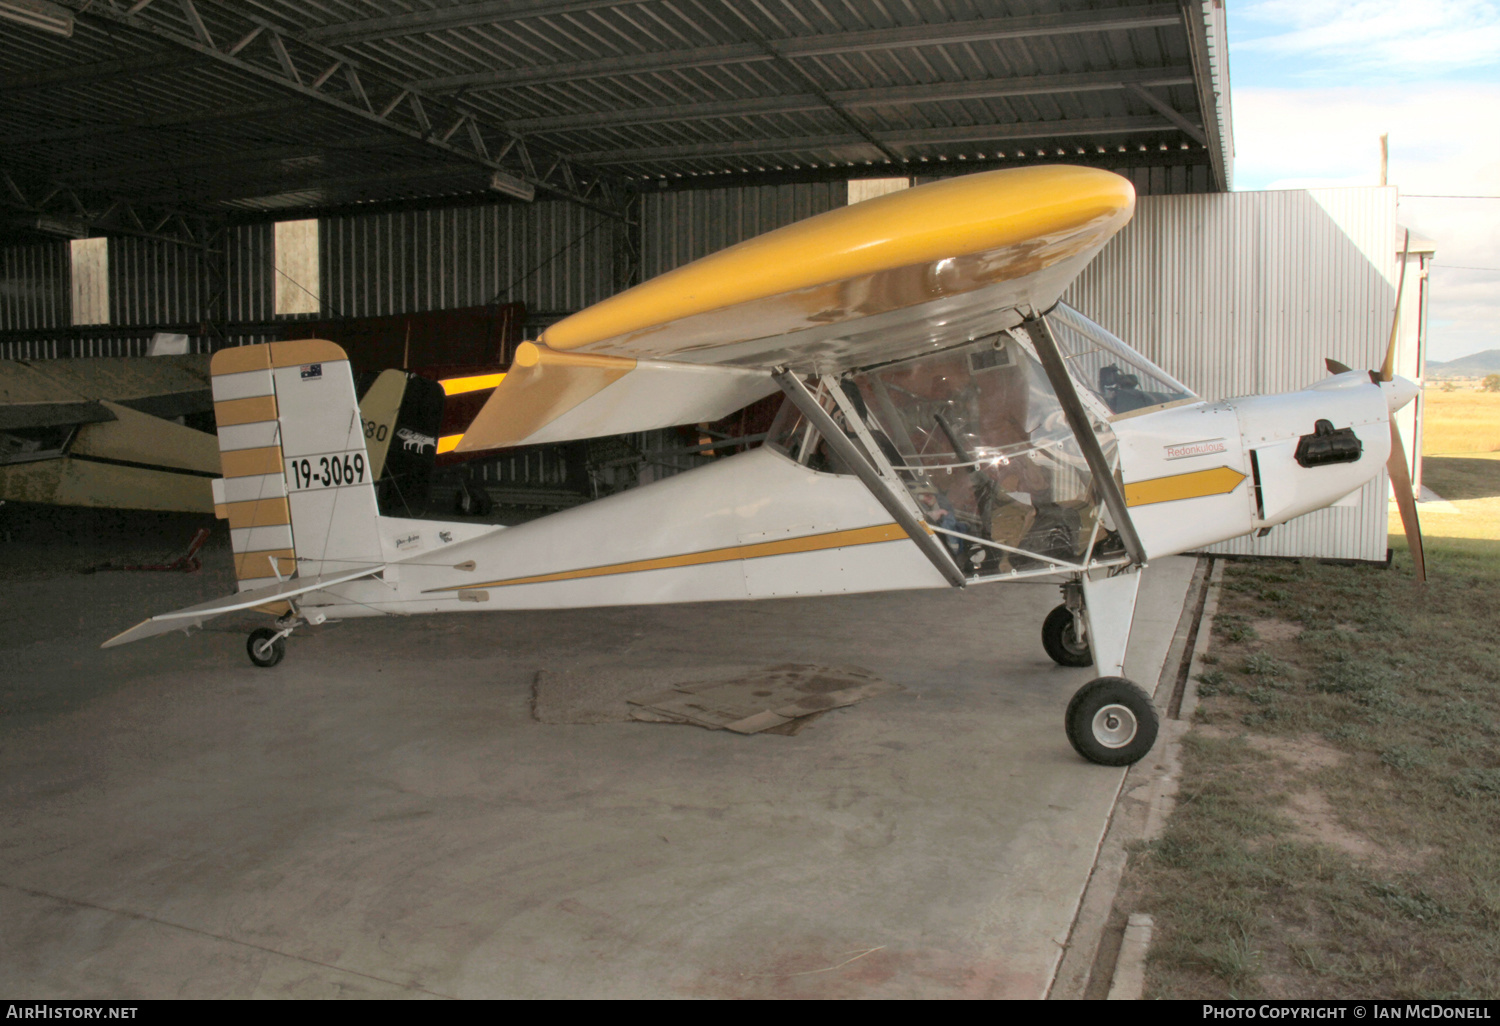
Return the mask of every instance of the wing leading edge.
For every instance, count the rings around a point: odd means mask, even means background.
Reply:
[[[1111,172],[1084,167],[1044,166],[965,175],[904,190],[805,219],[689,263],[600,302],[550,326],[538,340],[554,351],[769,369],[783,363],[797,370],[831,372],[894,358],[931,344],[953,344],[1018,323],[1023,317],[1050,309],[1075,276],[1132,216],[1136,194],[1129,180]]]

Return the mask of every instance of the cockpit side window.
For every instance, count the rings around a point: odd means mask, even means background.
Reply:
[[[1065,304],[1059,303],[1046,317],[1075,381],[1088,389],[1115,415],[1197,398],[1190,390],[1107,330]]]

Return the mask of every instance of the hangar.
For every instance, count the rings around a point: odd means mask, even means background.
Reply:
[[[36,743],[18,750],[13,827],[32,830],[0,879],[14,921],[6,982],[50,993],[592,995],[1045,994],[1052,985],[1120,778],[1045,755],[1031,725],[1056,715],[1051,671],[1010,652],[1015,691],[993,693],[980,624],[1001,624],[1031,644],[1024,608],[803,600],[769,614],[740,608],[512,617],[478,637],[423,627],[385,660],[367,624],[317,636],[306,664],[274,680],[222,663],[210,631],[175,665],[164,643],[114,660],[81,652],[110,613],[208,596],[194,580],[97,579],[94,610],[60,624],[56,610],[81,608],[77,581],[32,576],[4,584],[39,650],[20,654],[6,702]],[[764,231],[892,189],[980,170],[1064,163],[1120,172],[1141,196],[1136,219],[1080,278],[1067,297],[1206,397],[1301,387],[1329,356],[1359,368],[1378,364],[1396,279],[1394,189],[1235,195],[1223,5],[1217,2],[596,0],[227,4],[208,0],[0,0],[0,198],[0,357],[18,366],[184,350],[184,355],[341,330],[404,366],[508,362],[519,340],[622,289]],[[657,735],[544,689],[546,680],[660,681],[739,673],[770,649],[781,663],[854,662],[886,642],[880,623],[947,640],[945,654],[881,651],[879,672],[905,686],[904,711],[925,697],[932,719],[830,717],[831,745],[804,734],[791,762],[696,737],[662,759]],[[635,457],[632,485],[693,465],[732,440],[659,433],[604,447],[507,453],[469,467],[469,480],[497,502],[552,509],[615,485],[621,450]],[[1379,559],[1385,554],[1383,478],[1353,508],[1325,511],[1238,546],[1248,551]],[[1169,660],[1192,567],[1163,568],[1140,676],[1154,680]],[[1046,767],[1044,785],[1013,770],[1016,760]],[[88,822],[110,824],[109,841],[88,843]],[[980,731],[957,728],[982,707]],[[90,965],[78,990],[67,967]]]

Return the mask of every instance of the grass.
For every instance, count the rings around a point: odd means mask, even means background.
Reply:
[[[1443,455],[1500,451],[1500,394],[1471,391],[1446,392],[1429,388],[1424,391],[1423,436],[1423,454]]]
[[[1425,459],[1427,486],[1452,501],[1455,512],[1422,511],[1430,583],[1417,587],[1399,534],[1394,569],[1322,566],[1314,563],[1228,564],[1213,636],[1211,665],[1195,678],[1200,700],[1194,728],[1182,739],[1183,773],[1179,804],[1160,839],[1134,852],[1122,896],[1128,908],[1152,913],[1157,927],[1148,963],[1148,997],[1421,998],[1500,996],[1500,616],[1500,458],[1475,453]],[[1446,406],[1429,393],[1429,410],[1474,410],[1476,393]],[[1427,437],[1452,446],[1461,434],[1444,426]],[[1479,445],[1487,435],[1469,425],[1465,444]],[[1492,423],[1500,424],[1500,396],[1495,397]]]

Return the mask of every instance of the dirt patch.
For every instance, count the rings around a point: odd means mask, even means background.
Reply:
[[[1419,868],[1430,851],[1411,851],[1387,842],[1377,841],[1342,822],[1329,799],[1309,778],[1316,773],[1345,765],[1348,755],[1316,736],[1277,736],[1237,733],[1211,723],[1194,728],[1205,736],[1225,740],[1240,736],[1251,749],[1272,757],[1280,766],[1271,772],[1268,784],[1280,785],[1287,793],[1286,804],[1278,811],[1295,826],[1299,839],[1323,844],[1382,871],[1408,871]]]
[[[1279,619],[1254,619],[1250,623],[1256,633],[1263,641],[1277,644],[1295,641],[1302,632],[1302,626]]]
[[[1289,795],[1284,811],[1305,837],[1344,852],[1355,858],[1373,862],[1383,860],[1384,850],[1369,838],[1346,827],[1338,819],[1336,813],[1326,796],[1316,789],[1309,788]]]
[[[1246,738],[1247,742],[1252,748],[1280,758],[1303,774],[1340,765],[1348,759],[1345,754],[1317,737],[1282,737],[1262,735],[1253,735]]]

